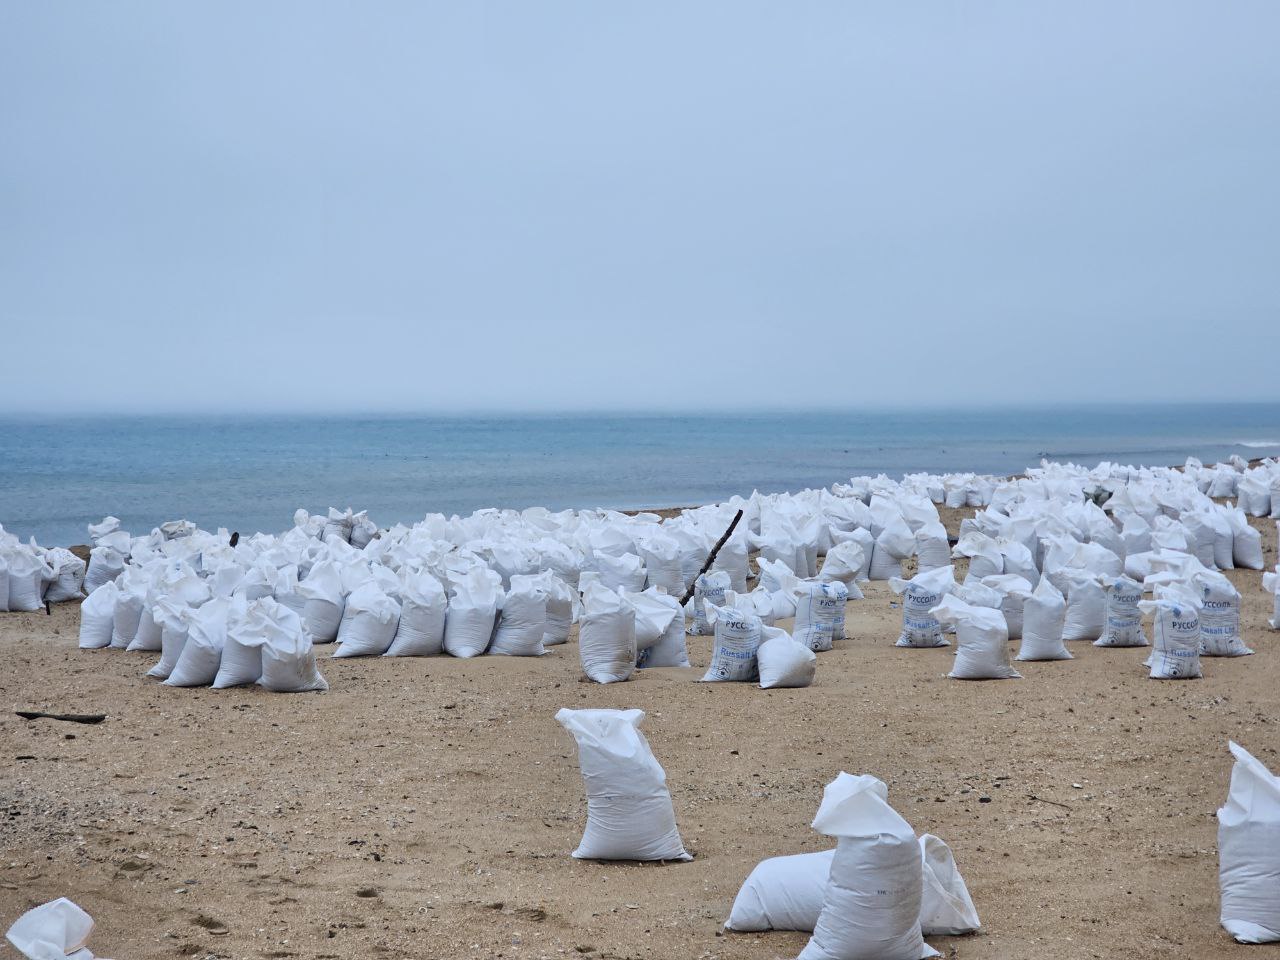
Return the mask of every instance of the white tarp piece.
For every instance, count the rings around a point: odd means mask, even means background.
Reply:
[[[794,639],[816,652],[831,651],[834,641],[844,639],[845,604],[850,595],[844,582],[819,582],[807,581],[794,584],[791,592],[796,602],[795,622],[793,628]]]
[[[443,650],[448,601],[443,586],[437,578],[426,572],[420,572],[406,577],[401,589],[401,613],[393,640],[385,652],[384,656],[429,656],[441,654]]]
[[[713,571],[700,575],[695,582],[695,591],[693,599],[693,634],[699,636],[712,635],[713,629],[707,611],[707,604],[723,606],[725,602],[725,592],[732,587],[730,576],[726,571]]]
[[[577,740],[580,767],[587,791],[587,823],[581,842],[571,856],[581,859],[653,861],[686,861],[692,859],[682,845],[664,772],[638,728],[645,715],[643,710],[582,709],[559,710],[555,717]]]
[[[809,646],[794,639],[783,629],[766,626],[761,628],[763,640],[757,650],[760,688],[805,687],[811,684],[816,673],[817,656]]]
[[[998,609],[970,605],[952,595],[944,596],[931,613],[942,623],[955,624],[957,640],[956,659],[949,677],[957,679],[1018,679],[1022,676],[1010,666],[1007,631],[1003,615]]]
[[[1173,593],[1167,593],[1151,601],[1141,601],[1139,605],[1143,613],[1152,613],[1154,620],[1154,639],[1153,650],[1148,662],[1150,666],[1150,677],[1154,679],[1197,679],[1203,676],[1199,660],[1201,636],[1199,613],[1194,598]]]
[[[1062,638],[1066,607],[1066,599],[1047,577],[1041,580],[1024,604],[1022,643],[1016,659],[1020,661],[1035,661],[1073,659],[1073,655],[1067,650]]]
[[[60,898],[31,909],[19,917],[8,930],[7,939],[20,954],[30,960],[95,960],[94,954],[85,946],[94,928],[94,921],[85,911],[67,898]]]
[[[1217,811],[1218,827],[1219,875],[1221,904],[1220,921],[1225,930],[1240,943],[1254,944],[1280,941],[1280,816],[1280,780],[1260,762],[1235,742],[1230,742],[1229,747],[1235,759],[1226,803]]]
[[[901,633],[896,643],[898,647],[937,647],[949,645],[942,635],[942,626],[931,611],[945,595],[955,589],[954,566],[948,565],[926,571],[909,580],[894,578],[889,581],[891,589],[902,596],[903,619]]]
[[[1201,656],[1250,656],[1254,651],[1245,645],[1240,634],[1240,594],[1228,578],[1215,571],[1201,571],[1194,576],[1194,582],[1199,588],[1201,639]]]
[[[455,657],[468,658],[482,655],[489,646],[498,612],[501,577],[494,571],[480,566],[474,566],[453,582],[453,594],[448,605],[443,646],[446,652]]]
[[[582,667],[588,678],[599,683],[624,682],[632,677],[637,656],[635,618],[634,608],[623,596],[597,582],[588,583],[583,595],[583,611],[579,632],[579,651]]]
[[[921,960],[938,954],[923,941],[920,924],[922,881],[922,857],[913,829],[887,802],[887,786],[873,776],[853,776],[843,772],[824,789],[824,798],[812,825],[816,831],[838,839],[820,913],[812,937],[797,960]]]
[[[714,628],[714,637],[711,661],[706,672],[702,678],[703,682],[733,681],[748,682],[758,680],[758,670],[757,651],[762,639],[763,624],[758,616],[730,607],[718,607],[708,604]]]
[[[1125,576],[1106,578],[1105,590],[1106,600],[1106,615],[1104,632],[1093,644],[1100,647],[1132,647],[1147,646],[1148,642],[1143,632],[1139,604],[1143,595],[1143,585]]]
[[[114,624],[114,613],[118,590],[114,582],[108,581],[90,594],[81,604],[81,620],[79,634],[79,648],[84,649],[93,649],[104,648],[110,646]]]
[[[354,589],[347,598],[337,636],[338,648],[334,653],[334,657],[380,656],[388,650],[396,634],[402,606],[385,593],[377,583],[371,580]]]

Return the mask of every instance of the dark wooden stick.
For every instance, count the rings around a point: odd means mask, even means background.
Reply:
[[[72,714],[56,714],[34,711],[23,711],[19,710],[14,713],[23,719],[32,720],[43,718],[86,724],[97,724],[103,722],[106,718],[106,714],[92,714],[88,715]]]
[[[699,572],[694,578],[694,582],[690,584],[681,602],[682,608],[693,597],[697,579],[708,571],[714,562],[718,553],[732,534],[743,515],[741,508],[736,513],[728,528],[711,550],[706,561]]]

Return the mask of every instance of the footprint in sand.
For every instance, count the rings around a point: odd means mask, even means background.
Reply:
[[[229,928],[222,922],[214,918],[203,915],[198,915],[192,922],[206,930],[212,935],[217,936],[225,935],[229,933]]]

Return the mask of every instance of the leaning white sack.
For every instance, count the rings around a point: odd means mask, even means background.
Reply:
[[[772,930],[798,930],[812,933],[820,914],[835,852],[831,850],[770,858],[758,863],[744,882],[735,899],[725,928],[741,932]]]
[[[262,675],[258,685],[273,692],[297,692],[326,691],[330,688],[319,671],[312,641],[303,629],[302,622],[297,613],[287,607],[264,598],[259,601],[259,623],[264,639],[262,650]]]
[[[401,611],[400,604],[386,594],[378,584],[371,580],[354,589],[347,598],[337,637],[338,647],[333,657],[380,656],[388,650],[395,636]]]
[[[1203,676],[1199,660],[1201,633],[1198,610],[1193,598],[1168,593],[1151,601],[1141,601],[1139,605],[1142,612],[1152,612],[1154,621],[1153,638],[1153,650],[1148,660],[1151,679],[1197,679]]]
[[[638,657],[657,643],[663,636],[679,612],[678,603],[673,604],[667,594],[659,592],[657,588],[649,587],[644,592],[624,594],[625,599],[631,604],[635,614],[635,627],[636,645]]]
[[[653,861],[658,860],[690,860],[679,835],[664,772],[638,728],[645,715],[643,710],[584,709],[576,710],[565,708],[556,713],[556,719],[573,735],[577,743],[580,767],[587,791],[587,823],[581,842],[571,856],[581,859]]]
[[[909,580],[894,578],[889,581],[891,589],[902,596],[902,630],[896,643],[897,647],[937,647],[949,645],[942,635],[941,623],[930,612],[941,600],[943,596],[955,589],[954,566],[948,565],[926,571]]]
[[[169,676],[176,665],[187,640],[191,613],[196,609],[167,597],[161,597],[153,607],[153,617],[162,629],[161,659],[145,675],[163,680]]]
[[[976,680],[1021,678],[1020,674],[1010,666],[1009,659],[1007,631],[1003,615],[998,609],[970,605],[952,595],[946,595],[931,612],[942,623],[955,624],[957,640],[956,656],[952,671],[947,675],[952,678]]]
[[[1073,655],[1067,650],[1062,637],[1066,606],[1065,596],[1045,576],[1024,603],[1023,612],[1023,629],[1021,646],[1016,659],[1022,661],[1035,661],[1073,659]]]
[[[855,582],[858,575],[866,566],[866,560],[862,546],[855,541],[849,540],[835,545],[828,550],[819,574],[820,579],[827,582],[838,581],[846,586],[852,599],[861,599],[862,595]]]
[[[838,838],[822,906],[812,937],[797,960],[921,960],[938,954],[922,940],[920,924],[922,880],[922,858],[913,829],[887,802],[887,786],[873,776],[853,776],[843,772],[824,789],[823,800],[812,826],[823,834]]]
[[[945,936],[965,934],[979,930],[980,921],[967,887],[957,867],[951,850],[945,842],[930,833],[918,837],[922,861],[922,891],[920,921],[922,934]]]
[[[758,678],[757,650],[761,642],[763,625],[758,616],[730,607],[716,607],[709,604],[710,611],[714,624],[714,637],[711,661],[701,682],[736,681],[750,682]]]
[[[1260,762],[1235,742],[1228,743],[1235,758],[1227,801],[1217,812],[1220,892],[1221,898],[1220,921],[1225,930],[1239,942],[1255,944],[1280,941],[1280,827],[1280,780]]]
[[[7,938],[16,950],[29,960],[95,960],[94,954],[85,947],[94,927],[94,921],[84,910],[67,898],[60,898],[28,910],[13,923],[7,933]]]
[[[637,654],[634,609],[624,597],[598,582],[589,582],[583,593],[583,611],[579,633],[579,651],[582,667],[588,678],[599,683],[628,681],[634,670]]]
[[[1024,609],[1025,603],[1032,593],[1032,582],[1019,575],[1006,573],[983,578],[978,585],[996,591],[1000,596],[999,606],[1005,617],[1009,639],[1016,640],[1022,637],[1024,626]],[[973,583],[969,581],[966,585]]]
[[[85,562],[65,548],[55,548],[49,552],[47,559],[55,579],[46,590],[44,599],[51,604],[78,599],[82,596],[86,569]]]
[[[130,566],[116,582],[119,589],[116,599],[111,647],[117,649],[126,649],[135,638],[145,603],[145,595],[149,585],[146,574],[140,568]]]
[[[695,590],[693,600],[693,635],[700,636],[710,635],[714,632],[705,607],[709,603],[719,607],[725,604],[725,591],[731,588],[731,577],[726,571],[713,571],[698,576],[695,582]]]
[[[511,580],[512,590],[527,585],[539,589],[545,597],[545,613],[546,623],[543,638],[543,647],[566,643],[574,618],[575,593],[568,583],[549,569],[534,575],[512,575]]]
[[[1094,642],[1095,647],[1126,647],[1147,646],[1148,642],[1143,632],[1139,606],[1143,593],[1143,585],[1125,576],[1105,578],[1106,606],[1105,632]]]
[[[489,645],[497,615],[500,586],[500,575],[486,567],[474,566],[455,580],[446,616],[444,643],[444,650],[455,657],[469,658],[483,654]]]
[[[81,618],[79,634],[79,648],[84,649],[93,649],[104,648],[110,646],[114,623],[114,612],[118,589],[114,581],[108,581],[91,593],[81,604]]]
[[[673,615],[664,632],[653,645],[638,653],[637,660],[637,668],[662,667],[691,667],[687,652],[685,624],[685,617],[677,598],[666,595],[660,595],[665,603],[672,609]]]
[[[807,687],[812,683],[816,672],[817,656],[809,646],[794,639],[786,631],[779,628],[766,626],[761,628],[763,640],[757,650],[760,688]]]
[[[406,576],[401,589],[401,612],[395,635],[384,656],[430,656],[442,653],[447,611],[447,598],[440,581],[429,573],[420,572]]]

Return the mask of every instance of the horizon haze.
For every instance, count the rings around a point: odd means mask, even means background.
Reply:
[[[6,3],[0,16],[0,314],[9,362],[0,386],[3,413],[344,413],[770,410],[1275,400],[1276,252],[1280,244],[1280,117],[1271,103],[1280,84],[1280,5],[1140,1],[1128,4],[883,6],[660,3],[632,9],[588,4],[221,4],[211,8],[138,1],[86,6]]]

